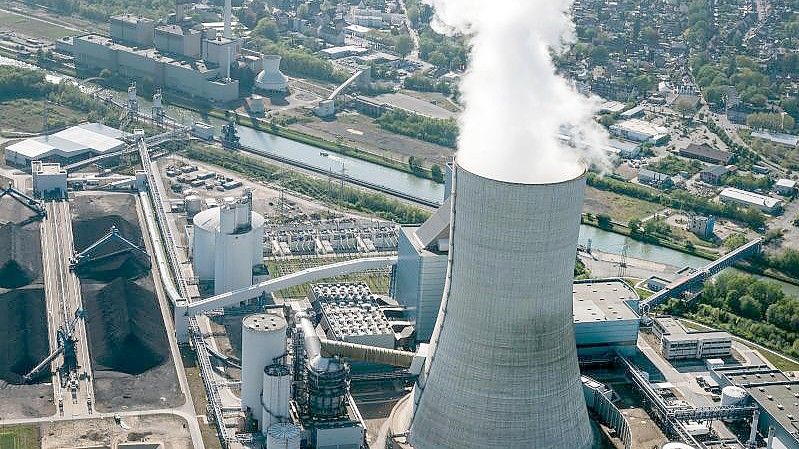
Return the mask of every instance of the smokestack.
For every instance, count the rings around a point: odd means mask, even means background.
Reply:
[[[460,156],[454,170],[449,261],[444,296],[431,342],[425,369],[415,387],[413,409],[399,419],[410,423],[410,444],[416,449],[496,449],[519,448],[554,449],[591,449],[593,440],[579,373],[573,325],[572,285],[581,210],[585,185],[585,169],[576,163],[543,184],[531,177],[524,182],[499,180],[490,175],[480,174],[481,166],[461,165]]]
[[[232,19],[232,0],[225,0],[224,9],[224,37],[228,39],[232,39],[232,27],[231,23]]]

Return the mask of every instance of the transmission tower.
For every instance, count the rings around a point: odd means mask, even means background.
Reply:
[[[628,250],[629,244],[625,243],[622,249],[622,253],[620,256],[618,275],[619,278],[623,278],[626,274],[627,264]]]

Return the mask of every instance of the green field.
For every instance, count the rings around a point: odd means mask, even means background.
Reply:
[[[0,11],[0,29],[7,29],[24,35],[29,37],[50,40],[55,40],[64,37],[79,34],[76,32],[52,23],[36,20],[32,18],[21,15]]]
[[[42,132],[44,120],[44,102],[40,100],[19,99],[10,101],[0,102],[0,133],[12,132],[37,133]],[[86,114],[61,105],[49,104],[48,109],[48,124],[51,129],[79,123],[86,120]]]
[[[36,449],[40,448],[40,439],[38,427],[32,426],[14,426],[10,427],[0,427],[0,449]]]

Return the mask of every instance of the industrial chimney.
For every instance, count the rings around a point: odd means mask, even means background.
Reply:
[[[415,386],[413,401],[404,401],[405,409],[394,412],[410,431],[408,442],[416,449],[591,449],[593,440],[579,373],[573,325],[572,284],[586,171],[575,163],[557,182],[539,183],[531,179],[529,183],[509,182],[476,174],[480,171],[459,161],[455,168],[451,215],[451,243],[444,296],[429,348],[425,369]]]
[[[232,39],[232,27],[231,23],[232,19],[232,0],[225,0],[224,7],[224,29],[223,33],[224,37],[228,39]]]

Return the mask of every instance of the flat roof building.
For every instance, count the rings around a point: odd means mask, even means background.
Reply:
[[[762,130],[752,132],[751,136],[758,139],[765,140],[772,143],[794,148],[799,147],[799,136],[795,135],[774,132]]]
[[[316,284],[310,289],[309,297],[315,309],[322,317],[320,324],[327,334],[333,339],[346,342],[393,349],[396,343],[396,338],[389,321],[380,307],[380,302],[378,297],[372,294],[368,286],[364,283],[333,283],[329,284]]]
[[[623,350],[627,348],[635,348],[637,340],[640,321],[638,311],[639,295],[621,279],[590,279],[573,283],[573,316],[575,328],[575,337],[578,348],[578,353],[582,356],[589,355],[598,351],[606,352],[610,349]]]
[[[734,385],[744,389],[761,410],[758,429],[765,438],[773,428],[772,443],[773,448],[799,449],[799,380],[787,376],[782,372],[766,366],[722,367],[714,368],[712,372],[722,386]]]
[[[779,179],[774,186],[775,191],[781,195],[790,196],[796,193],[797,183],[796,181],[788,179]]]
[[[126,144],[120,139],[127,135],[124,132],[98,123],[84,123],[49,135],[26,139],[8,146],[5,151],[5,161],[10,165],[29,167],[32,161],[53,162],[67,164],[92,157],[121,150]]]
[[[657,143],[665,139],[668,135],[668,129],[640,119],[630,119],[615,124],[610,127],[611,133],[633,141],[642,142],[648,142]]]
[[[44,163],[40,161],[32,161],[31,167],[34,195],[40,198],[62,198],[66,196],[67,192],[67,172],[63,169],[59,163]]]
[[[720,194],[719,198],[722,202],[735,204],[755,208],[761,211],[771,214],[777,213],[782,206],[783,202],[782,200],[735,188],[725,188]]]
[[[731,337],[729,333],[720,331],[700,332],[689,332],[684,326],[671,316],[659,316],[654,319],[653,330],[654,335],[659,338],[661,343],[660,352],[667,360],[716,358],[729,356],[731,352]]]

